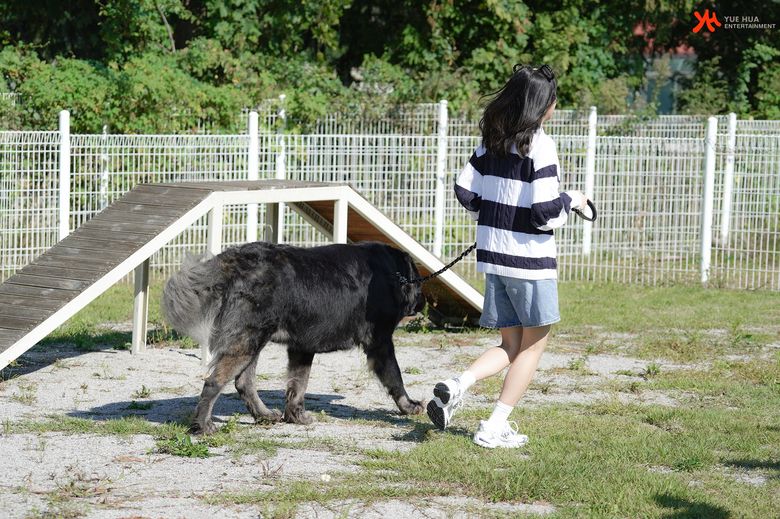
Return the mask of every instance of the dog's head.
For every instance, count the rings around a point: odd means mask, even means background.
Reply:
[[[420,283],[409,283],[403,284],[400,280],[396,280],[398,288],[400,292],[404,315],[412,316],[423,310],[425,303],[425,298],[422,291]],[[397,268],[397,272],[409,280],[418,278],[420,275],[413,260],[409,254],[394,248]]]

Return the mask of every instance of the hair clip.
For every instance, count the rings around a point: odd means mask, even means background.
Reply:
[[[543,65],[536,70],[538,70],[545,76],[548,81],[552,81],[555,77],[555,76],[552,70],[548,65],[545,64]]]

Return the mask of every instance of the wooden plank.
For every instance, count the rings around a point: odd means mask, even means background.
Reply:
[[[50,298],[59,301],[69,301],[78,295],[78,291],[22,285],[7,283],[3,283],[0,287],[0,299],[5,299],[2,294],[14,296],[17,295],[24,296],[28,296],[40,298]]]
[[[164,226],[168,226],[178,219],[182,215],[160,215],[146,214],[134,212],[122,211],[114,206],[110,206],[89,221],[102,221],[135,222],[148,225],[151,224]]]
[[[58,289],[80,291],[94,283],[94,281],[88,280],[79,280],[23,274],[17,274],[6,280],[4,284],[9,284],[38,287],[56,288]]]
[[[22,307],[43,309],[52,311],[56,311],[64,305],[67,301],[58,301],[43,297],[31,297],[15,295],[0,294],[0,301],[5,304],[13,305]]]
[[[59,243],[47,251],[44,255],[52,254],[51,255],[81,259],[97,262],[105,263],[110,262],[120,262],[130,256],[132,252],[104,250],[99,254],[88,254],[82,249],[70,247],[64,241]]]
[[[178,184],[153,184],[146,183],[136,185],[129,193],[144,193],[156,196],[168,195],[180,198],[191,198],[201,200],[208,196],[209,189],[191,189],[183,187]]]
[[[191,190],[194,192],[199,192],[206,196],[213,191],[211,187],[205,182],[183,182],[179,183],[146,183],[142,185],[155,188],[173,188],[181,190]]]
[[[0,302],[0,316],[27,318],[39,320],[42,320],[48,317],[52,314],[52,310],[18,306],[6,303]]]
[[[111,204],[110,208],[113,209],[128,213],[133,213],[146,215],[163,216],[180,217],[187,211],[180,208],[139,204],[137,203],[126,203],[120,200]]]
[[[81,226],[80,229],[95,229],[104,232],[131,232],[135,234],[149,236],[155,236],[167,226],[156,224],[146,224],[137,222],[123,221],[113,221],[102,219],[92,219]]]
[[[108,272],[118,264],[116,261],[108,260],[96,260],[88,258],[76,258],[69,256],[62,256],[49,252],[33,260],[30,266],[53,267],[62,269],[75,270],[91,273],[103,274]]]
[[[17,274],[28,274],[32,276],[38,276],[57,277],[67,279],[80,279],[86,281],[94,281],[100,278],[101,274],[94,270],[85,270],[69,268],[44,266],[31,263],[20,270]]]
[[[24,334],[24,332],[20,330],[15,330],[4,328],[0,328],[0,351],[3,351],[5,349],[3,345],[9,346],[16,342],[17,339],[21,338]]]
[[[202,200],[198,199],[180,199],[170,196],[157,197],[143,193],[129,193],[118,200],[114,203],[121,203],[126,205],[139,206],[148,206],[174,209],[178,211],[184,211],[196,205]]]
[[[109,242],[137,243],[141,244],[146,243],[152,239],[159,233],[156,232],[140,233],[125,231],[118,232],[104,229],[95,226],[87,227],[82,226],[69,236]]]
[[[133,187],[130,192],[134,192],[150,194],[155,196],[168,195],[183,197],[189,197],[202,199],[209,195],[207,193],[203,193],[202,190],[196,190],[188,189],[180,184],[150,183],[143,183]]]
[[[17,317],[1,316],[0,314],[0,328],[24,331],[29,331],[43,320],[37,319],[25,319]]]
[[[150,240],[145,240],[141,242],[110,241],[104,240],[97,240],[79,236],[72,235],[58,243],[63,247],[100,252],[102,254],[106,252],[119,253],[131,253],[139,249],[144,244]]]
[[[150,205],[160,205],[174,207],[192,207],[203,200],[205,196],[195,193],[187,193],[183,194],[171,193],[165,193],[159,194],[144,192],[133,190],[128,193],[118,200],[127,203]]]
[[[287,180],[267,179],[269,180],[245,181],[212,181],[175,184],[182,187],[205,188],[215,191],[241,191],[271,189],[291,189],[311,187],[329,187],[343,185],[347,184],[315,182]]]

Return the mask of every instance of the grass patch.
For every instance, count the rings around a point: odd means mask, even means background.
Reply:
[[[604,283],[561,282],[559,286],[559,299],[563,321],[552,328],[572,331],[581,326],[597,325],[611,331],[638,333],[669,329],[671,324],[674,328],[685,330],[706,330],[717,327],[716,323],[724,323],[728,327],[744,331],[744,327],[771,327],[777,337],[777,325],[780,320],[780,292],[716,289],[707,289],[695,286],[645,287],[631,285]]]
[[[113,286],[44,339],[41,344],[45,346],[56,343],[69,343],[80,349],[91,350],[107,348],[118,349],[130,349],[132,333],[128,331],[119,331],[104,327],[105,323],[126,323],[132,321],[133,301],[133,285],[129,283],[120,283]],[[160,309],[160,303],[164,281],[160,279],[150,283],[150,291],[148,317],[150,331],[147,336],[147,344],[151,345],[177,342],[177,346],[184,348],[193,348],[197,346],[190,338],[179,336],[164,323]]]
[[[208,447],[205,443],[199,442],[193,442],[189,434],[183,433],[178,433],[172,438],[157,440],[157,452],[176,456],[196,458],[205,458],[210,455]]]
[[[347,499],[356,499],[365,504],[387,499],[405,499],[435,495],[450,495],[445,485],[416,484],[410,485],[397,481],[395,477],[384,475],[370,475],[336,474],[327,482],[317,479],[309,481],[296,481],[285,484],[278,484],[270,491],[222,492],[205,496],[201,499],[210,504],[217,505],[251,504],[263,506],[266,512],[262,517],[294,517],[299,505],[306,502],[326,503],[333,501]]]
[[[763,407],[763,402],[776,401],[780,406],[780,352],[775,352],[773,359],[755,359],[747,361],[716,361],[710,369],[678,370],[668,370],[647,380],[648,389],[688,391],[694,394],[702,402],[733,407],[739,406],[751,408],[757,406]],[[780,424],[780,411],[775,422]]]
[[[154,407],[154,402],[138,402],[134,400],[125,408],[128,410],[149,410]]]
[[[17,387],[17,389],[10,397],[11,400],[25,405],[32,406],[37,402],[37,384],[30,382],[20,382]]]
[[[143,384],[142,387],[134,392],[132,393],[133,398],[137,398],[141,399],[143,398],[147,398],[151,396],[151,390]]]
[[[586,405],[562,404],[516,408],[513,418],[519,422],[521,432],[530,435],[531,441],[525,449],[488,451],[471,444],[471,434],[490,409],[470,409],[459,414],[446,434],[430,428],[420,435],[421,445],[407,452],[371,451],[363,466],[370,471],[395,474],[398,481],[434,486],[432,492],[453,491],[491,501],[551,502],[558,508],[553,517],[771,517],[778,508],[780,492],[780,428],[780,355],[778,351],[772,359],[715,362],[710,369],[686,370],[661,370],[657,364],[649,363],[642,373],[625,372],[632,376],[644,376],[644,381],[634,381],[625,390],[637,393],[644,389],[690,391],[694,396],[689,406],[671,407],[658,405],[624,404],[616,398]],[[760,485],[750,485],[726,471],[757,471],[765,477]],[[441,479],[442,460],[447,460],[447,485]],[[500,376],[480,383],[496,380],[491,389],[497,389]],[[609,381],[612,386],[625,385],[627,381]]]
[[[58,432],[68,434],[84,434],[115,435],[124,436],[145,434],[160,439],[173,438],[179,433],[187,432],[187,426],[177,423],[154,424],[140,417],[133,415],[111,420],[95,420],[58,415],[51,415],[45,421],[21,421],[13,422],[6,420],[3,425],[3,434]]]
[[[397,473],[400,481],[423,482],[446,491],[441,476],[442,460],[447,460],[447,481],[467,494],[493,501],[548,501],[559,507],[558,517],[606,516],[653,517],[694,509],[701,512],[702,517],[732,514],[736,516],[770,517],[777,504],[770,489],[758,489],[717,476],[719,465],[737,459],[773,464],[780,453],[780,433],[769,425],[770,405],[759,411],[716,409],[672,409],[660,406],[623,405],[617,400],[591,406],[561,405],[522,410],[521,431],[530,435],[531,441],[526,449],[488,451],[472,444],[470,435],[486,411],[469,411],[460,416],[452,433],[433,433],[418,447],[408,452],[375,451],[365,465],[369,469]],[[647,469],[659,465],[672,468],[668,475]],[[707,483],[698,487],[689,484],[693,478]],[[780,489],[776,480],[772,485],[775,490]]]

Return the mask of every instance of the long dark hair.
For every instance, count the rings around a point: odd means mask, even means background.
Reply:
[[[557,84],[552,70],[546,65],[538,67],[516,65],[510,78],[501,89],[487,96],[494,96],[487,105],[479,124],[485,148],[492,153],[501,156],[509,155],[514,144],[522,157],[527,155],[534,132],[540,127],[542,118],[547,110],[556,99]]]

